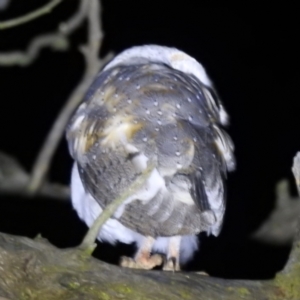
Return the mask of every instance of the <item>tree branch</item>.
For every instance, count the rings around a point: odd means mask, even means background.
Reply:
[[[79,8],[75,14],[68,20],[60,24],[58,31],[50,34],[41,35],[36,37],[30,42],[28,47],[25,52],[17,51],[11,51],[7,53],[0,53],[0,65],[5,67],[16,65],[22,66],[26,66],[32,63],[38,56],[41,50],[46,47],[50,47],[54,50],[64,51],[68,49],[69,43],[67,37],[69,35],[81,25],[87,15],[87,10],[90,0],[81,0]]]
[[[296,233],[292,249],[288,263],[287,263],[283,272],[284,274],[295,275],[299,276],[300,278],[300,215],[298,215],[298,221]],[[300,152],[298,152],[294,159],[292,170],[292,171],[294,175],[299,195],[300,195]],[[299,292],[300,290],[300,286],[298,286],[299,288]]]
[[[285,291],[285,294],[290,298],[282,298],[285,299],[300,299],[300,284],[299,286],[300,278],[300,217],[298,214],[298,221],[296,234],[294,238],[293,246],[287,263],[282,272],[277,275],[274,281],[275,283],[280,289]],[[299,195],[300,195],[300,152],[298,152],[294,159],[292,170],[294,175]]]
[[[49,2],[49,3],[38,9],[23,16],[6,21],[2,22],[0,22],[0,30],[6,29],[22,25],[38,18],[46,14],[51,12],[54,8],[62,2],[62,0],[53,0]]]
[[[259,228],[251,237],[259,241],[267,244],[280,246],[287,245],[291,245],[295,236],[298,218],[300,215],[300,198],[293,198],[290,193],[290,188],[288,180],[281,180],[276,186],[276,198],[275,207],[268,218],[264,222]]]
[[[81,0],[80,3],[79,7],[77,11],[70,19],[66,21],[61,23],[59,27],[59,30],[62,34],[69,35],[80,26],[85,19],[87,14],[87,12],[89,5],[89,1],[91,0]]]
[[[0,53],[0,65],[5,67],[9,67],[14,65],[23,66],[27,66],[33,62],[38,56],[40,52],[43,48],[49,47],[57,51],[66,51],[69,47],[69,42],[66,36],[65,36],[60,33],[54,33],[50,34],[46,34],[35,37],[30,43],[27,50],[25,52],[19,51],[11,51],[7,53]]]
[[[27,192],[27,187],[30,177],[28,173],[21,167],[17,160],[6,154],[0,152],[0,194],[5,195],[21,196],[22,197],[30,198],[32,195]],[[70,197],[70,192],[69,187],[59,184],[45,182],[41,188],[38,192],[37,196],[45,197],[50,198],[57,200],[69,201]]]
[[[57,249],[41,238],[34,240],[22,237],[0,234],[0,264],[2,268],[0,272],[0,296],[4,296],[10,299],[59,299],[121,299],[125,300],[150,299],[168,299],[173,300],[192,299],[205,300],[209,299],[214,300],[220,299],[225,300],[264,300],[268,299],[277,300],[296,300],[300,298],[292,298],[271,281],[229,280],[200,275],[195,273],[150,271],[122,268],[104,263],[86,255],[78,249],[67,249],[63,250]]]
[[[87,46],[82,47],[82,52],[85,58],[86,66],[82,80],[72,93],[65,105],[62,109],[54,123],[45,141],[33,167],[31,180],[30,181],[28,187],[29,192],[35,194],[44,181],[50,167],[51,161],[60,140],[63,134],[68,121],[70,118],[72,113],[82,100],[87,90],[91,84],[102,65],[106,62],[108,57],[101,61],[98,57],[103,35],[99,20],[101,12],[98,0],[89,0],[89,4],[87,12],[88,24],[88,42]],[[86,6],[82,4],[81,8]]]

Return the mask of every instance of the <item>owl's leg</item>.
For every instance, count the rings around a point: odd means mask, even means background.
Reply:
[[[181,236],[174,236],[176,237],[171,237],[169,242],[167,254],[166,259],[163,266],[163,270],[166,271],[180,271],[179,259],[180,257],[180,248]]]
[[[155,254],[156,255],[151,255],[152,248],[155,241],[156,240],[152,237],[148,236],[144,240],[142,245],[138,250],[134,258],[135,259],[133,259],[129,257],[121,257],[120,264],[123,267],[133,268],[140,269],[152,269],[157,266],[159,266],[163,263],[163,259],[161,255]]]

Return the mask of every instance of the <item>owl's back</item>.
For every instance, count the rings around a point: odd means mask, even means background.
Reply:
[[[194,76],[181,72],[161,63],[146,63],[141,60],[138,64],[124,66],[120,65],[101,72],[90,89],[85,100],[72,119],[67,134],[71,153],[78,164],[81,178],[85,188],[98,202],[102,208],[128,188],[147,167],[149,162],[154,163],[155,169],[144,188],[128,198],[115,216],[126,226],[144,235],[156,236],[188,235],[206,231],[218,234],[222,224],[225,206],[224,178],[228,169],[234,168],[233,146],[229,137],[220,127],[219,103],[212,89],[204,85]]]

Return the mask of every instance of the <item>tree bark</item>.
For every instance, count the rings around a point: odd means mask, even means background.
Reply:
[[[134,300],[141,299],[197,299],[201,300],[216,299],[230,300],[241,299],[271,299],[300,300],[300,268],[299,264],[300,250],[300,234],[298,234],[290,260],[290,265],[272,281],[228,280],[206,276],[195,273],[152,271],[134,270],[110,265],[95,259],[85,252],[79,249],[57,249],[44,239],[39,237],[34,240],[27,238],[0,233],[0,299],[57,299],[101,299],[105,300],[114,299]]]

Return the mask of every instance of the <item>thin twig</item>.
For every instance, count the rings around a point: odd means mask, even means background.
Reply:
[[[29,174],[25,171],[17,160],[9,155],[4,153],[0,152],[0,194],[5,195],[20,196],[24,198],[30,198],[31,195],[27,192],[27,188],[28,182],[30,178]],[[69,187],[59,184],[45,182],[41,187],[38,192],[37,196],[50,198],[55,200],[59,200],[68,201],[70,197],[70,192]]]
[[[32,63],[36,59],[37,59],[40,52],[44,47],[49,47],[57,51],[64,51],[68,50],[69,44],[67,37],[69,35],[80,26],[86,17],[87,13],[87,8],[90,0],[81,0],[79,8],[77,12],[68,20],[59,25],[59,29],[57,32],[49,34],[44,34],[36,37],[30,42],[28,47],[25,52],[19,51],[10,51],[7,53],[0,53],[0,65],[6,67],[14,66],[15,65],[22,66],[26,66]]]
[[[59,30],[62,34],[67,35],[69,35],[70,34],[80,26],[86,17],[87,16],[87,12],[90,0],[81,0],[80,3],[79,7],[77,11],[69,20],[62,22],[59,26]]]
[[[98,57],[102,38],[102,31],[99,20],[101,12],[100,5],[98,0],[89,0],[89,8],[87,13],[88,23],[88,45],[81,48],[86,62],[86,68],[82,80],[72,93],[56,119],[45,141],[33,167],[32,176],[28,188],[29,192],[34,193],[38,190],[44,181],[47,173],[50,167],[51,161],[59,142],[61,139],[68,121],[70,118],[72,113],[82,100],[87,90],[93,81],[97,73],[106,60],[106,59],[101,61]]]
[[[81,25],[87,15],[87,8],[90,0],[81,0],[79,8],[77,12],[69,19],[61,24],[60,23],[59,30],[53,33],[41,35],[36,37],[30,42],[28,47],[25,52],[19,51],[11,51],[7,53],[0,53],[0,65],[8,67],[9,66],[19,65],[20,66],[26,66],[32,63],[38,56],[42,48],[49,47],[55,50],[60,51],[64,51],[68,49],[69,43],[67,37],[69,35]]]
[[[51,199],[57,201],[61,201],[67,203],[70,199],[70,188],[67,186],[61,184],[45,182],[35,196],[38,197]],[[30,177],[28,173],[27,181],[23,182],[12,181],[10,182],[6,182],[6,188],[2,187],[0,189],[0,195],[13,196],[17,196],[22,198],[31,199],[37,199],[32,197],[27,191],[27,184]]]
[[[0,30],[6,29],[18,26],[27,23],[40,17],[46,14],[52,12],[53,8],[60,4],[63,0],[53,0],[49,2],[49,3],[38,9],[23,16],[6,21],[2,22],[0,22]]]
[[[7,53],[0,53],[0,65],[8,67],[15,65],[26,66],[32,63],[38,56],[41,50],[46,47],[49,47],[57,51],[65,51],[68,49],[69,45],[68,39],[63,34],[58,33],[51,34],[41,35],[33,39],[30,43],[26,52],[16,51],[11,51]]]

